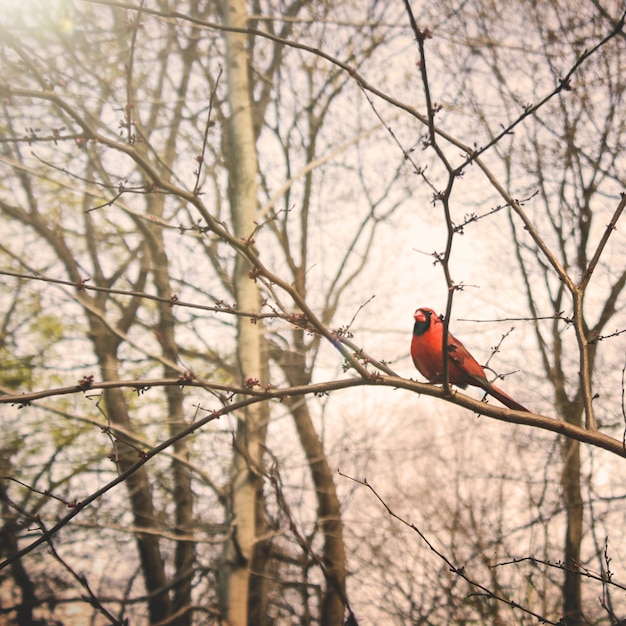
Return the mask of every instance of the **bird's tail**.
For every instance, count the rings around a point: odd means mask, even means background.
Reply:
[[[503,391],[497,387],[489,383],[488,388],[485,388],[485,392],[486,391],[500,402],[509,408],[513,410],[521,411],[526,412],[532,412]]]

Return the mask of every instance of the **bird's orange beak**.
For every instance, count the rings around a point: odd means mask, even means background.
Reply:
[[[426,321],[426,317],[424,313],[421,309],[417,309],[414,314],[414,320],[418,322],[422,322]]]

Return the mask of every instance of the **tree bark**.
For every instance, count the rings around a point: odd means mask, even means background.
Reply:
[[[581,475],[580,442],[565,437],[562,444],[563,466],[561,477],[561,482],[567,522],[566,527],[564,551],[564,579],[562,588],[563,598],[563,616],[567,626],[583,626],[585,622],[582,606],[581,577],[579,570],[579,565],[581,561],[581,549],[583,534],[583,515],[584,509],[581,488]],[[581,426],[580,411],[575,408],[566,413],[566,421]]]
[[[263,476],[263,453],[269,415],[267,403],[258,403],[241,412],[238,417],[231,481],[231,538],[226,547],[221,575],[221,592],[222,610],[230,626],[263,625],[268,619],[266,607],[267,600],[264,551],[264,544],[257,539],[263,531],[264,517]],[[227,146],[226,157],[229,176],[229,200],[235,235],[252,247],[257,209],[257,163],[251,91],[249,82],[247,40],[243,33],[226,33],[226,67],[230,116],[227,127]],[[267,384],[267,359],[261,323],[252,323],[249,317],[237,317],[237,353],[241,382],[250,386]],[[261,298],[258,286],[249,273],[253,266],[241,252],[235,259],[234,282],[237,310],[255,314],[260,311]],[[248,19],[245,0],[230,0],[223,3],[223,17],[227,26],[245,28]]]
[[[150,622],[155,624],[160,622],[171,613],[171,605],[167,590],[167,580],[158,535],[153,532],[142,533],[141,529],[155,531],[158,527],[149,479],[145,467],[141,467],[129,476],[125,482],[129,496],[134,523],[137,530],[135,537],[148,598]],[[119,372],[116,341],[111,341],[108,331],[100,321],[96,320],[91,328],[96,327],[95,350],[100,366],[102,380],[120,380]],[[133,430],[123,389],[109,389],[104,391],[105,412],[112,425],[113,434],[117,433],[114,426],[120,426],[120,433],[126,433]],[[120,434],[117,440],[114,460],[123,472],[137,461],[137,449],[123,444],[124,434]],[[100,333],[97,326],[101,326]]]
[[[326,585],[323,596],[320,619],[321,623],[330,626],[339,626],[344,623],[346,590],[346,554],[343,533],[343,522],[341,516],[341,506],[333,478],[333,474],[321,441],[315,429],[306,401],[301,398],[285,396],[284,402],[292,413],[301,444],[306,455],[316,493],[317,503],[317,516],[324,538],[322,558],[325,567]],[[278,354],[278,360],[290,384],[294,386],[311,384],[303,355],[295,352]]]
[[[37,598],[35,585],[25,567],[23,560],[17,559],[11,566],[11,574],[16,585],[20,592],[20,601],[16,605],[16,620],[17,626],[30,626],[35,623],[33,612],[39,603]],[[19,535],[22,530],[14,507],[10,505],[11,501],[8,494],[4,481],[0,481],[0,514],[2,518],[2,525],[0,529],[0,555],[12,556],[19,551]],[[2,476],[10,476],[14,471],[11,461],[11,450],[1,447],[0,452],[0,471]]]
[[[189,626],[192,621],[191,603],[192,581],[196,550],[196,543],[186,538],[192,530],[194,521],[193,496],[190,471],[186,462],[189,458],[188,440],[184,437],[174,444],[174,457],[172,461],[172,474],[174,487],[173,502],[174,500],[175,533],[184,537],[175,544],[174,562],[175,572],[173,579],[173,600],[172,611],[177,618],[168,623],[172,626]],[[161,228],[149,230],[147,237],[148,244],[151,251],[154,280],[158,295],[167,300],[172,294],[171,283],[169,275],[169,260],[166,253]],[[159,318],[155,328],[164,357],[174,365],[178,359],[178,349],[175,336],[175,318],[172,307],[160,301],[158,306]],[[174,436],[187,426],[184,413],[184,394],[181,388],[169,386],[165,389],[168,410],[167,419],[170,436]],[[171,366],[165,364],[163,374],[165,378],[175,378],[178,374],[178,370]],[[163,202],[159,202],[158,215]]]

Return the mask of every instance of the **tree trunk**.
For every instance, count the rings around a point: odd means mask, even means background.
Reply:
[[[286,396],[284,402],[293,415],[300,441],[307,458],[316,492],[317,504],[317,518],[320,524],[324,539],[322,559],[325,566],[326,581],[321,610],[320,623],[330,626],[339,626],[344,623],[345,608],[346,556],[343,533],[343,524],[341,516],[341,507],[331,469],[321,441],[316,431],[306,402],[302,398]],[[294,386],[310,384],[310,376],[307,372],[304,355],[293,352],[278,355],[278,360],[290,384]]]
[[[14,582],[20,593],[20,600],[16,605],[16,626],[28,626],[36,624],[33,613],[38,604],[35,585],[28,572],[22,559],[18,559],[11,564],[11,573]],[[0,480],[0,512],[2,523],[0,530],[0,555],[11,557],[19,551],[19,536],[23,528],[18,522],[18,515],[7,492],[5,482]],[[15,473],[11,461],[12,450],[0,446],[0,476],[10,476]]]
[[[343,523],[341,517],[341,509],[330,467],[321,442],[316,432],[306,404],[299,398],[288,398],[287,403],[291,408],[300,440],[308,460],[315,489],[318,503],[317,518],[320,524],[324,538],[322,559],[325,566],[327,579],[322,602],[320,622],[328,626],[339,626],[344,623],[345,605],[345,581],[346,577],[345,558],[345,548],[343,538]]]
[[[193,569],[195,561],[196,543],[185,538],[192,532],[194,519],[191,477],[187,463],[189,456],[187,439],[180,439],[174,445],[174,457],[172,461],[172,472],[174,488],[175,533],[184,537],[176,542],[174,558],[175,572],[173,578],[173,602],[172,611],[176,619],[167,623],[173,626],[188,626],[192,623],[191,600]],[[155,285],[159,296],[168,300],[172,294],[171,283],[169,275],[169,264],[162,235],[162,229],[156,228],[147,232],[147,240],[152,256],[152,262]],[[175,337],[175,319],[172,307],[162,302],[158,306],[159,316],[156,331],[165,358],[174,365],[178,359],[178,349]],[[170,436],[174,436],[187,426],[184,415],[184,393],[181,388],[169,386],[165,388],[168,410],[167,419]],[[175,378],[178,374],[178,370],[165,364],[163,373],[165,378]],[[162,201],[155,208],[161,216]]]
[[[231,539],[226,547],[221,575],[221,589],[222,609],[230,626],[263,625],[267,620],[267,579],[263,574],[266,565],[263,543],[256,540],[263,531],[264,510],[263,487],[263,453],[269,415],[267,403],[257,403],[239,413],[231,481]],[[257,208],[257,160],[253,122],[253,114],[248,72],[247,36],[239,33],[226,33],[226,66],[230,115],[227,130],[227,148],[226,157],[229,174],[229,198],[235,234],[241,241],[248,241],[254,233]],[[247,317],[237,317],[237,353],[241,383],[266,385],[267,381],[267,352],[264,348],[262,323],[254,323]],[[251,264],[244,254],[239,253],[235,263],[234,285],[238,310],[253,313],[260,312],[261,300],[258,286],[250,276]],[[245,28],[248,18],[244,0],[229,0],[223,4],[224,21],[228,26]]]
[[[141,467],[127,478],[125,483],[129,496],[135,526],[138,530],[135,534],[142,572],[148,596],[150,623],[158,623],[171,614],[171,606],[167,590],[164,562],[161,554],[158,535],[153,532],[142,533],[141,529],[156,530],[158,527],[149,479],[145,467]],[[115,433],[115,425],[120,426],[120,432],[115,451],[116,456],[115,460],[122,472],[127,469],[137,461],[137,451],[134,447],[123,444],[126,432],[133,431],[128,411],[128,406],[122,389],[106,389],[104,393],[105,404],[104,409]],[[101,376],[104,381],[120,379],[117,355],[117,342],[111,338],[103,324],[95,322],[96,326],[100,325],[102,331],[97,333],[94,343],[101,370]]]
[[[583,615],[581,591],[581,576],[579,570],[583,529],[583,503],[581,491],[581,477],[580,446],[579,442],[565,437],[562,445],[563,465],[561,480],[567,523],[566,528],[564,552],[564,578],[562,590],[563,598],[563,615],[567,626],[582,626],[586,623]],[[572,423],[580,424],[580,417]]]

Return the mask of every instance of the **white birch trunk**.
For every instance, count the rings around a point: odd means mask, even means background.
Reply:
[[[239,416],[232,472],[232,515],[231,541],[226,551],[226,565],[222,591],[228,625],[233,626],[245,626],[249,623],[251,570],[256,539],[261,521],[259,514],[263,509],[260,499],[262,494],[262,459],[267,420],[267,407],[257,403]],[[236,237],[246,240],[254,232],[257,209],[257,159],[248,72],[247,37],[239,33],[226,33],[228,94],[230,117],[227,132],[231,213]],[[239,317],[238,322],[238,356],[242,384],[246,379],[256,379],[265,384],[266,380],[264,358],[262,325],[251,323],[248,317]],[[259,312],[261,299],[257,284],[249,277],[250,263],[240,254],[236,263],[234,281],[238,311]],[[247,23],[246,0],[224,0],[224,21],[229,26],[244,28]]]

